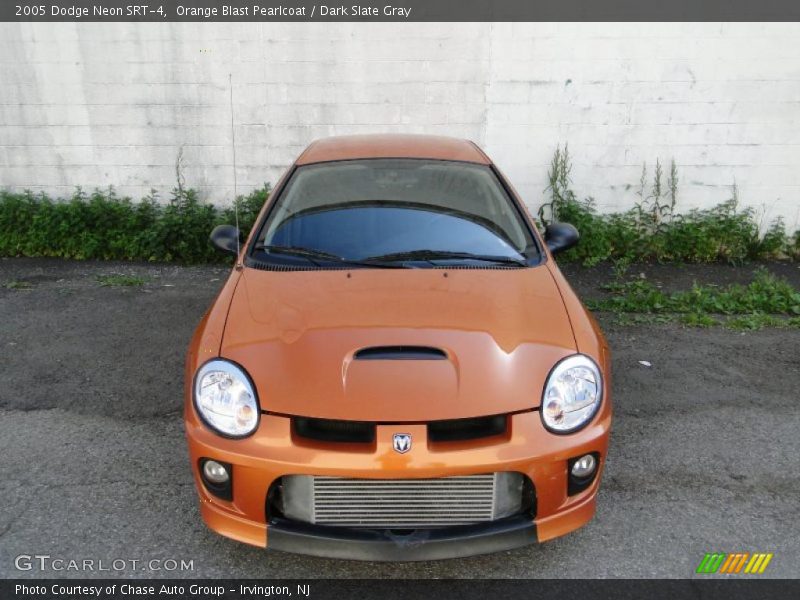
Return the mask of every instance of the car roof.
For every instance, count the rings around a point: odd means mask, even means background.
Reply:
[[[374,134],[368,135],[338,136],[320,139],[313,142],[307,147],[296,161],[296,165],[345,160],[381,158],[408,158],[461,161],[489,165],[492,161],[472,142],[467,140],[442,136],[399,134]]]

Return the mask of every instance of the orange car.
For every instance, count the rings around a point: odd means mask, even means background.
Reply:
[[[497,551],[558,537],[585,524],[593,517],[600,477],[607,452],[611,415],[609,350],[601,332],[561,274],[551,255],[576,243],[578,233],[570,224],[550,224],[542,239],[520,199],[488,157],[472,142],[439,137],[383,135],[329,138],[310,144],[279,182],[245,242],[233,226],[221,226],[212,231],[212,243],[238,258],[229,278],[195,332],[186,361],[185,428],[203,519],[217,533],[257,546],[314,555],[373,560],[428,560]]]

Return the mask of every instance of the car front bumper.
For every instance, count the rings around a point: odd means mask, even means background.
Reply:
[[[375,444],[341,444],[317,442],[297,437],[292,431],[290,418],[263,414],[256,434],[238,441],[219,437],[202,424],[191,409],[186,412],[185,425],[194,476],[201,503],[201,514],[208,527],[225,536],[260,547],[312,555],[365,560],[428,560],[457,557],[505,550],[561,536],[586,524],[595,513],[596,496],[607,452],[610,423],[610,409],[608,401],[585,429],[571,435],[555,435],[544,429],[537,411],[511,415],[507,435],[464,442],[429,443],[425,424],[377,425]],[[488,473],[499,471],[517,471],[530,477],[536,494],[534,515],[520,515],[478,524],[398,532],[315,525],[267,514],[268,491],[275,480],[286,475],[309,475],[356,478],[431,478]],[[233,464],[233,500],[225,501],[208,492],[200,477],[198,464],[203,457]],[[568,494],[568,460],[594,451],[600,458],[595,478],[587,488],[573,495]],[[412,450],[400,455],[392,446],[392,435],[400,430],[413,436]]]

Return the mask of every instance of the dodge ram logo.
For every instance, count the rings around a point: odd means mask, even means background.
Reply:
[[[401,454],[407,452],[411,449],[412,439],[410,434],[400,433],[395,433],[393,437],[393,446],[394,450]]]

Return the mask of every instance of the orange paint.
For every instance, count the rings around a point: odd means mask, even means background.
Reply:
[[[204,521],[216,532],[250,544],[269,547],[270,529],[266,495],[276,478],[288,475],[321,475],[360,478],[430,478],[514,470],[529,476],[535,489],[535,533],[541,542],[567,533],[590,521],[606,455],[611,419],[610,354],[602,332],[566,282],[540,236],[535,232],[544,256],[538,266],[515,269],[372,269],[288,271],[261,270],[238,264],[194,334],[186,359],[185,428]],[[199,418],[193,402],[193,377],[200,365],[217,356],[235,362],[247,371],[256,389],[262,413],[256,432],[242,439],[226,439],[213,431]],[[588,356],[601,368],[604,394],[598,412],[585,427],[574,433],[556,436],[544,427],[539,412],[545,382],[555,362],[579,352]],[[313,144],[298,158],[298,164],[357,158],[427,158],[492,164],[482,151],[469,142],[423,136],[362,136],[324,140]],[[291,416],[375,422],[375,440],[367,444],[327,442],[303,438],[291,429]],[[427,422],[509,414],[507,433],[491,438],[435,443],[427,438]],[[426,346],[444,350],[447,360],[355,361],[354,352],[370,346]],[[233,501],[222,500],[205,489],[198,466],[202,457],[233,464]],[[587,488],[571,496],[567,493],[567,460],[593,451],[599,455],[598,474]],[[399,432],[412,434],[413,448],[402,455],[392,448],[392,435]]]

